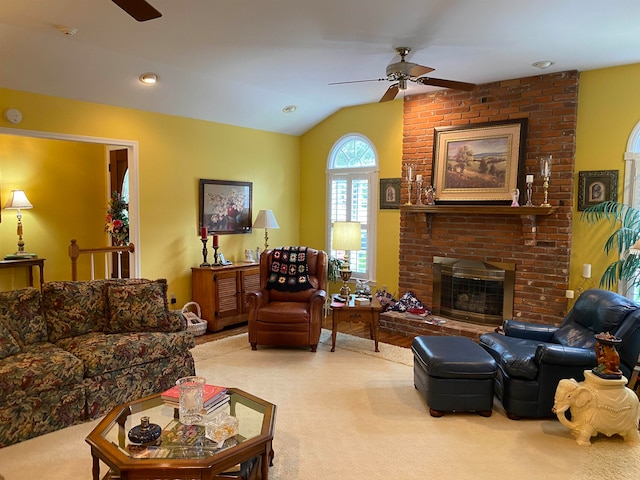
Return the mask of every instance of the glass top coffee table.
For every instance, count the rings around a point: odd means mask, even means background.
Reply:
[[[207,415],[206,421],[223,412],[238,418],[238,433],[228,439],[218,449],[218,444],[206,438],[204,425],[185,426],[179,423],[177,409],[165,403],[158,394],[115,407],[85,439],[90,446],[93,459],[93,480],[100,480],[100,460],[110,468],[104,479],[155,479],[160,478],[183,479],[204,479],[231,478],[220,474],[236,470],[238,465],[257,457],[261,458],[260,467],[263,480],[268,480],[268,469],[273,458],[272,442],[274,433],[276,406],[236,388],[228,388],[227,392],[230,396],[230,401]],[[128,437],[129,429],[141,424],[141,418],[145,417],[162,428],[162,435],[157,443],[145,446],[133,444]]]

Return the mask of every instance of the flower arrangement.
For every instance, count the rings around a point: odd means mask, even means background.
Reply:
[[[120,193],[114,191],[109,202],[106,219],[105,230],[110,236],[114,245],[127,245],[129,242],[129,229],[128,204]]]

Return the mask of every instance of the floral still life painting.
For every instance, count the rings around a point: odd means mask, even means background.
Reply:
[[[251,208],[252,182],[240,182],[209,180],[200,180],[200,227],[206,227],[209,233],[247,233],[251,231],[252,219]]]
[[[112,240],[113,245],[121,246],[129,244],[129,228],[128,205],[121,194],[116,191],[114,191],[110,200],[106,217],[105,230],[109,235]]]

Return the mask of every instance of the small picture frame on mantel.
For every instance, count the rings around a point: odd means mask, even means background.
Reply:
[[[578,211],[583,211],[588,207],[607,201],[617,201],[618,179],[618,170],[608,170],[604,171],[579,171],[578,199]]]

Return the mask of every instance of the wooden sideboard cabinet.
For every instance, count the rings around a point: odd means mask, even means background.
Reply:
[[[199,304],[202,310],[202,318],[208,322],[208,331],[218,331],[227,326],[247,321],[249,308],[246,296],[248,292],[257,291],[260,285],[259,264],[255,263],[244,263],[226,266],[204,267],[192,267],[192,299]]]

